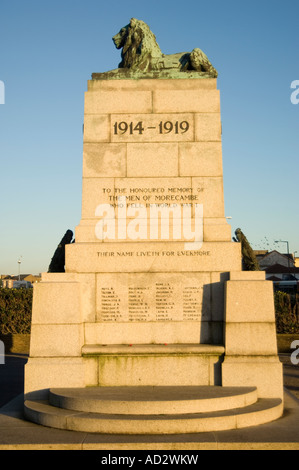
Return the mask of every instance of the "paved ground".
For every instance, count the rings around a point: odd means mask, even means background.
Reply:
[[[5,356],[5,364],[0,364],[0,408],[23,392],[24,386],[24,367],[27,361],[28,357],[27,355],[10,354]]]
[[[299,364],[297,365],[293,365],[290,360],[290,355],[286,354],[281,354],[280,359],[283,364],[284,376],[284,386],[295,396],[299,399]]]
[[[283,417],[274,422],[260,426],[237,430],[184,435],[166,436],[113,436],[51,429],[25,421],[23,415],[24,366],[27,361],[27,355],[11,355],[6,356],[4,365],[0,364],[0,450],[26,449],[45,450],[51,449],[82,450],[144,450],[200,450],[207,449],[211,450],[232,449],[294,449],[299,450],[299,365],[295,366],[291,364],[289,355],[285,354],[279,356],[284,365],[285,405],[285,411]]]

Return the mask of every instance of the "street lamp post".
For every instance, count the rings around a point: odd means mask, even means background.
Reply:
[[[298,251],[294,251],[293,255],[294,259],[294,267],[296,268],[297,267],[296,262],[296,256],[295,256]],[[297,279],[296,271],[295,270],[294,275],[295,279]]]
[[[21,261],[22,255],[18,260],[18,279],[20,282],[20,271]]]

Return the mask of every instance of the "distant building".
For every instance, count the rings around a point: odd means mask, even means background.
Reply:
[[[21,281],[15,279],[9,278],[11,279],[8,279],[7,278],[2,280],[2,287],[5,288],[31,288],[32,286],[31,282],[21,280]]]
[[[261,270],[271,266],[278,265],[289,267],[295,267],[294,258],[292,254],[282,254],[275,250],[274,250],[270,252],[266,252],[263,254],[256,254]]]
[[[35,276],[31,274],[22,274],[24,275],[16,276],[1,276],[2,280],[2,287],[5,288],[31,288],[35,282],[39,282],[41,281],[41,277],[39,276]]]
[[[278,277],[279,280],[299,280],[299,268],[295,267],[288,267],[277,264],[276,264],[265,269],[267,277],[274,276]]]
[[[299,267],[295,263],[295,259],[292,254],[282,254],[274,250],[270,252],[266,251],[255,251],[256,256],[260,265],[260,269],[266,271],[266,280],[272,281],[274,285],[274,289],[292,293],[299,293]]]
[[[31,284],[38,282],[42,281],[41,280],[41,276],[38,276],[30,274],[25,276],[23,280],[26,281],[33,283]]]

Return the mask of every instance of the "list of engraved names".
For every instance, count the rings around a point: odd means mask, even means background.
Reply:
[[[113,282],[110,274],[98,274],[98,320],[104,322],[113,322],[188,321],[200,321],[203,314],[203,303],[204,289],[208,289],[208,279],[206,274],[191,274],[187,275],[166,273],[162,274],[148,274],[147,278],[142,274],[135,273],[134,277],[129,274],[115,274]]]

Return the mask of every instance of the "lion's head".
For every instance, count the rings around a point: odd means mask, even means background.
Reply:
[[[155,35],[151,31],[147,24],[142,21],[132,18],[129,24],[121,29],[112,39],[117,49],[122,48],[122,55],[121,53],[122,60],[118,67],[123,68],[127,68],[143,70],[147,70],[150,62],[152,58],[157,58],[162,57],[162,53],[157,43]]]

